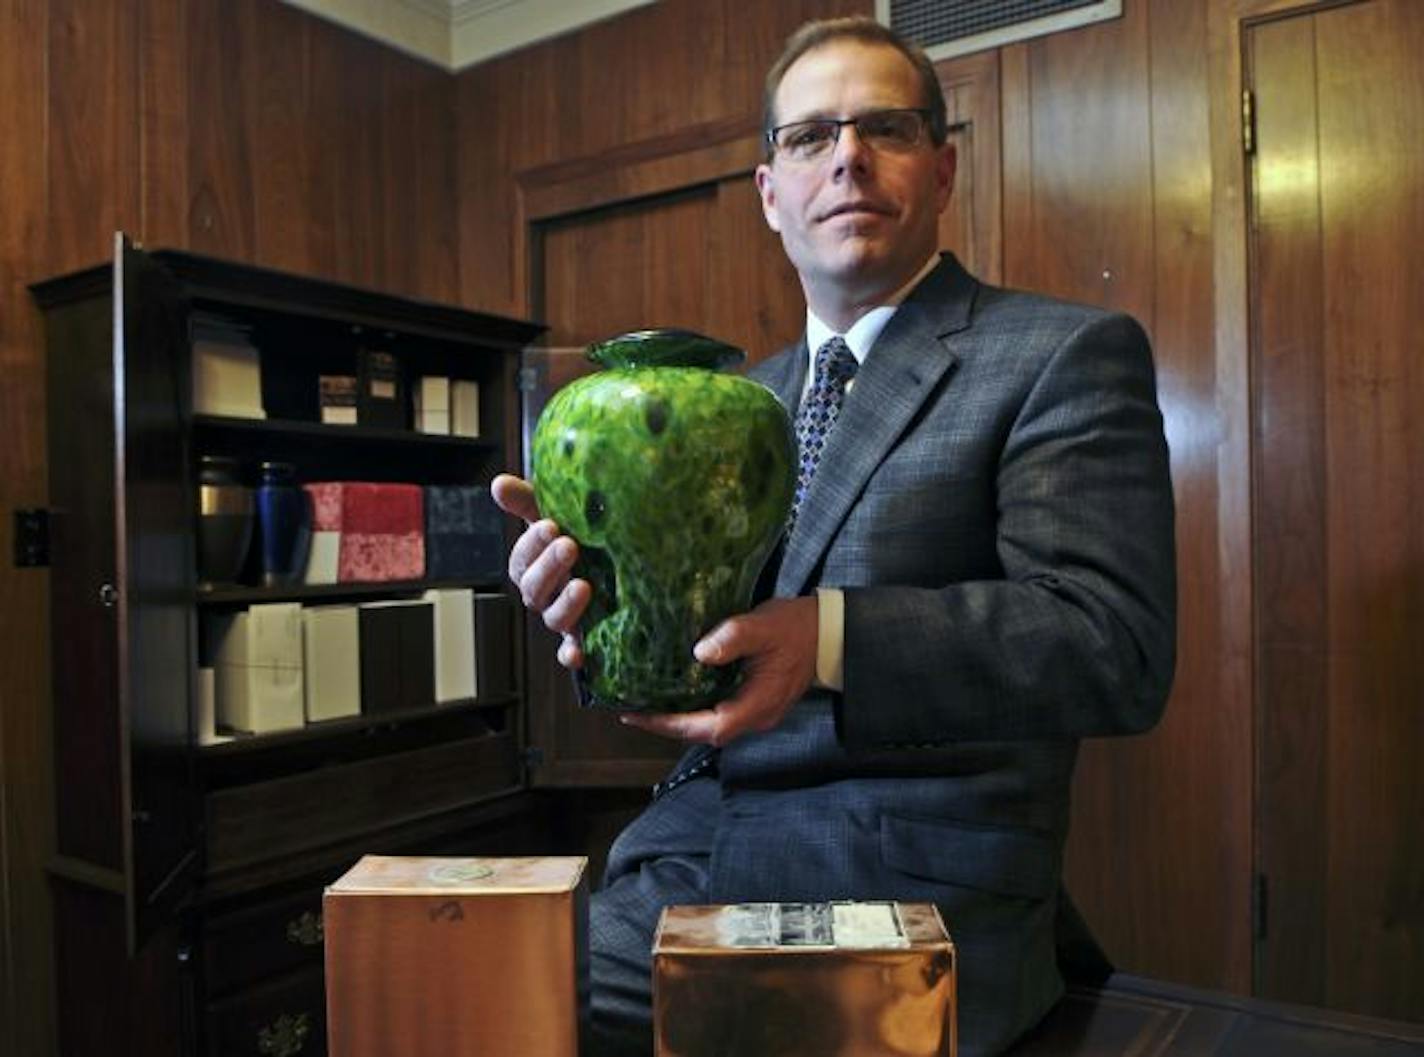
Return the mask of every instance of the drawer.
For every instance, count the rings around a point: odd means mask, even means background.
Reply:
[[[465,807],[489,795],[520,788],[522,773],[514,735],[504,732],[323,768],[277,780],[223,789],[206,796],[208,870],[216,872],[263,863]]]
[[[326,1033],[323,976],[319,970],[301,973],[206,1006],[206,1026],[208,1057],[322,1057],[326,1051]]]
[[[205,989],[208,996],[217,996],[307,967],[320,970],[323,962],[324,940],[322,917],[322,888],[314,888],[298,895],[213,917],[204,924],[202,943]]]

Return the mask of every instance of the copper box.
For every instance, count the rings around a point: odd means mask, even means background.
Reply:
[[[933,903],[848,902],[799,904],[771,903],[669,907],[664,911],[654,943],[654,1024],[658,1057],[708,1057],[727,1054],[776,1054],[780,1057],[954,1057],[956,1050],[956,958],[954,946]]]
[[[585,996],[587,909],[584,858],[416,858],[367,856],[325,891],[323,902],[329,1055],[338,1057],[577,1057],[581,1000]]]

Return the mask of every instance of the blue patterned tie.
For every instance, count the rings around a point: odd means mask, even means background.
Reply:
[[[854,377],[858,364],[846,342],[838,335],[824,342],[816,354],[813,382],[798,412],[795,425],[799,456],[797,478],[792,508],[787,523],[788,536],[794,527],[802,504],[809,489],[827,439],[839,415],[850,380]]]

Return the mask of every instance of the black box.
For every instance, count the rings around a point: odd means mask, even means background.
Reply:
[[[358,611],[359,624],[361,707],[362,714],[378,714],[399,709],[401,698],[400,664],[401,660],[400,638],[401,616],[397,609],[383,604],[362,604]]]
[[[357,422],[360,426],[397,429],[408,428],[408,397],[406,384],[400,363],[392,354],[376,350],[361,349],[358,356]]]
[[[509,695],[515,692],[514,665],[514,612],[511,600],[504,594],[482,594],[474,595],[475,615],[476,685],[478,698],[486,699]]]
[[[401,699],[403,708],[425,708],[435,704],[434,653],[434,605],[428,602],[414,602],[400,607],[402,612],[401,635]]]
[[[487,487],[475,486],[430,486],[425,489],[426,574],[429,579],[488,581],[498,582],[504,574],[506,553],[502,513],[494,502]]]
[[[363,603],[359,608],[361,710],[364,715],[428,707],[435,703],[433,605],[427,601]]]

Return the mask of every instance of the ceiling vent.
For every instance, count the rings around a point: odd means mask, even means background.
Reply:
[[[876,0],[876,19],[921,46],[934,61],[1122,16],[1122,0]]]

